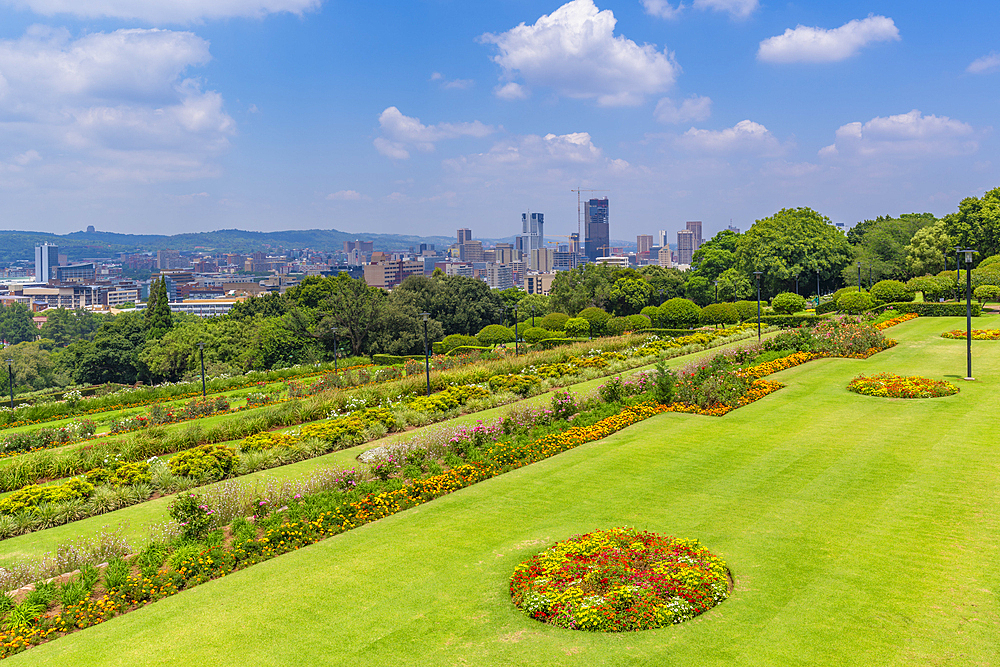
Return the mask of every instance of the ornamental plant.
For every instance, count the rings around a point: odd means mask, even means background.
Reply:
[[[911,399],[918,398],[930,398],[954,395],[959,392],[959,388],[949,382],[914,376],[901,376],[890,373],[883,373],[873,376],[859,375],[852,380],[848,386],[850,391],[868,396]]]
[[[858,315],[871,309],[874,305],[874,300],[871,295],[864,292],[848,292],[837,299],[837,303],[838,309],[842,312],[854,315]]]
[[[915,290],[911,289],[907,284],[896,280],[882,280],[871,287],[871,296],[881,302],[890,303],[894,303],[913,302],[915,295]]]
[[[516,566],[510,584],[512,602],[534,619],[563,628],[602,632],[620,632],[650,629],[682,622],[703,613],[729,597],[729,573],[726,563],[694,540],[679,539],[622,527],[581,535],[558,543]]]
[[[181,452],[173,456],[167,463],[172,474],[193,477],[197,479],[221,479],[231,474],[237,464],[237,453],[232,449],[222,444],[207,444]]]
[[[774,311],[779,314],[793,314],[805,310],[806,302],[804,298],[797,294],[789,292],[783,292],[774,297],[771,304]]]
[[[201,496],[197,494],[179,494],[169,506],[169,515],[181,528],[182,534],[189,539],[196,540],[202,539],[208,533],[212,520],[213,511],[203,503]]]
[[[993,341],[1000,340],[1000,329],[972,329],[972,339],[976,340]],[[941,334],[941,338],[956,339],[967,340],[967,330],[956,329]]]

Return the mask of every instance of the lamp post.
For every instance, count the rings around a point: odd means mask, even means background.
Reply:
[[[664,300],[664,288],[660,288],[659,290],[660,300],[660,304],[662,307]]]
[[[514,321],[515,319],[514,327],[515,339],[514,343],[515,347],[515,356],[519,355],[518,354],[518,313],[517,306],[515,303],[514,308]]]
[[[339,373],[338,362],[338,350],[336,332],[334,329],[333,334],[334,360],[335,366],[335,373]]]
[[[717,278],[714,282],[715,288],[715,303],[718,303],[718,280]]]
[[[535,307],[532,303],[531,308],[531,325],[533,329],[535,326]]]
[[[10,395],[10,408],[14,410],[14,396],[13,373],[12,369],[13,365],[13,361],[12,357],[7,359],[8,371],[8,376]]]
[[[207,399],[206,398],[206,384],[205,377],[204,354],[204,345],[203,341],[198,343],[199,348],[199,352],[201,368],[201,374],[203,394],[203,400]]]
[[[754,272],[756,282],[757,300],[757,317],[758,339],[759,343],[761,340],[761,314],[760,291],[760,277],[763,273],[759,271]]]
[[[428,335],[428,328],[429,313],[427,312],[420,313],[423,319],[425,352],[425,370],[427,386],[427,396],[429,397],[431,393],[431,387],[429,375],[429,358]]]
[[[795,291],[796,295],[799,295],[799,274],[796,274],[795,279],[795,285],[796,283]]]
[[[974,380],[972,373],[972,338],[971,315],[971,268],[972,256],[975,251],[971,249],[963,249],[962,251],[965,255],[967,282],[966,296],[967,298],[967,375],[964,379],[968,381]]]
[[[861,263],[860,260],[857,264],[858,272],[858,292],[860,293],[862,290],[862,280],[861,267]]]

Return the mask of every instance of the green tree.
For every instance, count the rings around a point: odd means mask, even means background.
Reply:
[[[860,260],[863,270],[863,281],[872,283],[887,279],[904,279],[910,275],[907,263],[907,249],[914,235],[920,230],[934,225],[938,220],[930,213],[920,213],[902,214],[898,218],[878,217],[854,245],[855,254],[852,263],[843,270],[844,282],[857,284],[857,274],[856,265]]]
[[[325,344],[332,341],[334,334],[349,342],[353,355],[359,355],[368,350],[373,323],[379,320],[386,295],[383,290],[368,286],[364,280],[355,280],[345,273],[340,273],[333,281],[333,289],[324,299],[320,307],[313,311],[297,309],[289,313],[286,324],[299,338],[312,338]]]
[[[81,346],[73,352],[76,360],[73,376],[74,381],[80,383],[100,384],[111,382],[126,384],[133,384],[139,379],[148,379],[148,371],[139,358],[146,343],[147,331],[142,315],[138,313],[122,313],[102,325],[91,342],[74,343],[71,347]]]
[[[1000,253],[1000,188],[995,188],[984,194],[981,198],[967,197],[960,202],[958,212],[950,214],[943,219],[946,233],[958,247],[976,249],[978,253],[976,261]]]
[[[734,324],[740,321],[739,314],[736,308],[733,304],[724,302],[709,305],[703,308],[699,316],[701,323],[706,324],[719,325]]]
[[[169,297],[165,283],[165,278],[161,278],[151,285],[150,295],[144,315],[148,337],[152,339],[159,338],[173,327],[173,319],[169,304]]]
[[[605,326],[612,316],[602,309],[595,307],[590,307],[583,310],[579,313],[579,317],[586,319],[591,324],[589,328],[591,335],[596,336],[606,335]]]
[[[734,301],[748,299],[754,295],[754,287],[750,279],[742,272],[738,269],[732,268],[723,272],[718,278],[719,301]]]
[[[236,303],[224,317],[230,320],[240,320],[253,318],[259,315],[267,317],[279,317],[291,311],[293,303],[277,292],[269,292],[255,297],[249,297],[242,301]]]
[[[335,289],[336,284],[335,277],[307,276],[297,285],[287,290],[284,296],[289,303],[306,308],[317,308],[324,300],[330,296]]]
[[[14,303],[8,306],[0,307],[0,338],[8,344],[13,345],[23,342],[34,341],[39,333],[34,323],[32,313],[28,307],[21,303]]]
[[[377,320],[373,323],[368,352],[372,354],[390,354],[397,355],[420,354],[424,353],[424,324],[418,307],[419,299],[413,292],[394,290],[383,303]],[[427,321],[427,338],[428,346],[444,338],[443,324],[432,318]]]
[[[933,225],[917,230],[906,247],[906,266],[910,275],[919,276],[935,274],[947,268],[947,259],[950,254],[950,249],[954,244],[946,230],[946,223],[942,220]]]
[[[703,307],[713,302],[715,294],[715,285],[706,278],[697,275],[690,278],[685,287],[685,294],[686,298]]]
[[[650,265],[642,268],[638,271],[651,285],[653,292],[650,305],[659,305],[667,300],[678,297],[683,297],[685,293],[685,285],[689,275],[673,267],[668,268],[655,265]]]
[[[761,285],[764,296],[782,291],[791,291],[794,287],[796,274],[802,278],[819,274],[823,282],[831,282],[838,279],[843,269],[852,259],[852,249],[845,236],[831,224],[829,219],[808,208],[783,209],[774,215],[757,221],[742,237],[737,255],[737,265],[748,277],[756,271],[762,272]]]
[[[639,313],[644,307],[648,305],[653,294],[652,286],[645,280],[641,278],[620,278],[612,285],[609,296],[613,311],[616,315],[621,316]]]
[[[693,255],[691,269],[694,274],[713,282],[725,271],[735,266],[741,235],[727,229],[720,232],[711,239],[703,243]]]
[[[409,276],[393,292],[412,292],[416,296],[412,302],[419,312],[429,312],[431,318],[441,323],[445,336],[455,333],[474,335],[486,325],[501,322],[504,317],[506,299],[516,297],[519,301],[525,292],[517,290],[504,290],[504,296],[488,287],[485,282],[464,276],[443,276],[437,277]]]

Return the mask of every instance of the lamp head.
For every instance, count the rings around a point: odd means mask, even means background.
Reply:
[[[965,254],[965,263],[969,265],[972,261],[972,255],[978,251],[971,249],[963,249],[959,251]]]
[[[421,312],[420,314],[424,322],[427,322],[429,319],[429,313],[427,312]]]
[[[199,342],[198,345],[200,350],[203,350],[204,348],[204,342]]]

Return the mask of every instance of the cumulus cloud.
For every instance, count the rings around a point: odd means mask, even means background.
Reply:
[[[643,6],[646,13],[652,16],[667,19],[673,19],[678,17],[684,8],[683,4],[678,2],[676,7],[671,4],[668,0],[641,0]]]
[[[985,73],[1000,69],[1000,53],[992,52],[985,56],[978,58],[969,65],[966,70],[969,73]]]
[[[690,152],[716,154],[730,154],[739,153],[759,155],[780,155],[783,151],[781,144],[765,126],[749,120],[742,120],[731,128],[720,130],[709,130],[692,128],[676,139],[676,145]]]
[[[675,124],[694,121],[705,121],[711,116],[711,98],[695,95],[683,100],[679,107],[671,98],[662,98],[657,104],[654,110],[654,118],[661,123],[670,124]]]
[[[900,40],[899,32],[892,19],[882,16],[871,15],[864,19],[851,21],[835,29],[827,29],[799,25],[794,29],[787,29],[783,34],[769,38],[760,42],[757,56],[759,60],[776,63],[793,63],[797,62],[816,63],[842,61],[854,55],[862,48],[873,43]]]
[[[834,144],[825,147],[819,151],[820,156],[827,158],[928,157],[944,157],[970,155],[978,150],[978,142],[975,130],[966,123],[944,116],[924,115],[917,109],[908,113],[884,117],[877,117],[865,123],[855,122],[843,125],[836,131]]]
[[[590,133],[578,132],[559,135],[554,134],[518,136],[498,142],[487,152],[445,161],[445,165],[455,170],[481,170],[510,169],[523,173],[528,173],[538,170],[547,170],[596,164],[603,161],[602,150],[593,143]]]
[[[658,51],[654,45],[639,45],[621,35],[615,37],[614,29],[617,22],[610,10],[599,11],[592,0],[572,0],[549,15],[542,16],[532,25],[521,24],[499,35],[485,34],[480,39],[497,46],[499,53],[492,58],[504,71],[504,81],[520,77],[526,85],[548,87],[567,97],[578,99],[595,99],[602,106],[638,105],[649,95],[662,92],[671,86],[680,70],[671,53]],[[499,88],[496,93],[506,99],[513,99],[525,92],[520,88],[510,88],[508,84]]]
[[[465,136],[483,137],[493,133],[497,130],[478,121],[458,123],[441,123],[429,126],[422,124],[418,118],[406,116],[399,111],[397,107],[393,106],[385,109],[379,116],[379,123],[383,136],[374,139],[375,148],[382,154],[395,159],[406,159],[410,156],[409,149],[413,148],[426,152],[432,152],[437,141]]]
[[[370,198],[354,190],[341,190],[327,195],[325,199],[333,201],[354,201],[369,200]]]
[[[515,82],[510,82],[505,84],[497,86],[494,90],[495,95],[501,99],[508,100],[519,100],[528,98],[528,94],[524,87]]]
[[[74,40],[67,31],[35,26],[18,40],[0,40],[0,126],[4,145],[27,148],[46,159],[36,161],[51,174],[55,169],[102,179],[151,181],[213,175],[219,171],[211,159],[227,149],[235,129],[233,119],[224,111],[223,97],[214,91],[203,91],[198,80],[181,77],[188,68],[209,62],[209,43],[192,33],[161,30],[120,30],[110,33],[94,33]]]
[[[457,89],[462,90],[470,88],[475,84],[475,81],[471,79],[459,79],[447,80],[441,72],[433,72],[430,78],[431,81],[440,81],[440,87],[444,89]]]
[[[693,7],[697,9],[718,11],[728,13],[734,18],[746,18],[756,10],[759,6],[758,0],[694,0]]]
[[[318,9],[323,0],[2,0],[5,5],[47,16],[67,14],[82,18],[93,18],[106,17],[143,20],[154,23],[188,23],[211,19],[238,17],[261,18],[272,13],[291,13],[299,15],[306,11]]]

